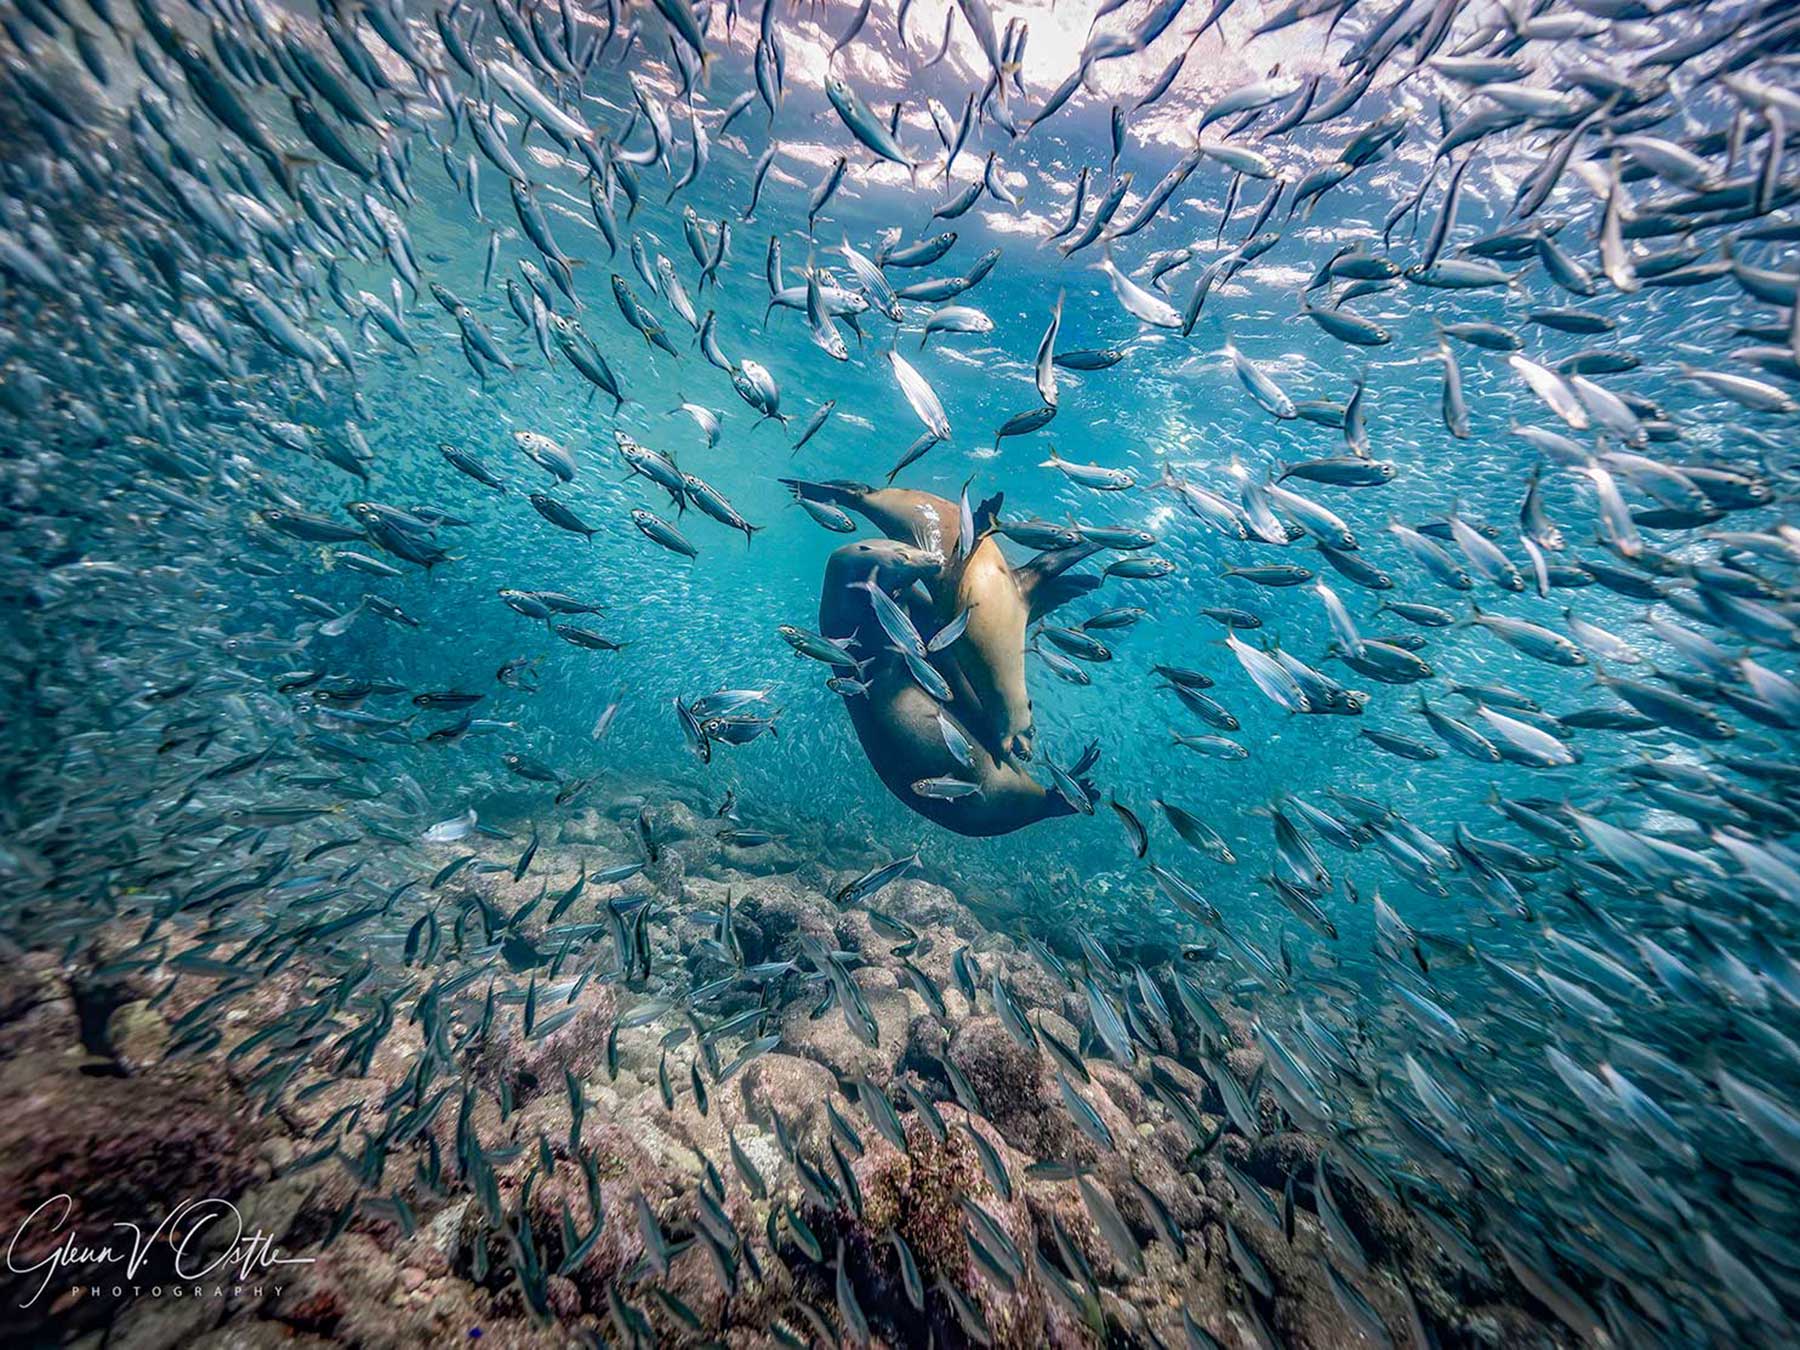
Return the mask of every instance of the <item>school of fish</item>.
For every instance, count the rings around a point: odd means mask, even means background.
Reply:
[[[128,983],[168,1017],[167,1060],[225,1063],[258,1116],[293,1120],[356,1081],[287,1166],[345,1187],[314,1250],[358,1232],[408,1242],[461,1203],[474,1283],[562,1344],[1318,1345],[1295,1282],[1330,1301],[1344,1345],[1785,1346],[1800,1336],[1800,524],[1800,152],[1800,8],[1777,0],[897,0],[581,0],[8,0],[0,10],[0,557],[6,581],[0,939],[99,983]],[[984,743],[962,670],[989,639],[979,602],[920,627],[921,577],[993,541],[1003,570],[1084,578],[1024,634],[1033,733]],[[856,631],[816,631],[818,577],[882,484],[936,494],[959,519],[924,519]],[[669,1114],[730,1121],[677,1195],[617,1175],[596,1136],[625,1061]],[[793,1017],[894,1049],[875,991],[908,1009],[891,1070],[833,1073],[819,1133],[754,1102],[759,1066],[797,1050]],[[932,702],[950,768],[884,800],[846,718],[885,662]],[[1035,779],[1053,816],[989,844],[934,823],[985,808],[982,766]],[[1058,1126],[1009,1117],[954,1049],[985,1019]],[[768,876],[806,868],[817,922],[747,952],[745,912]],[[923,1239],[866,1184],[889,1150],[913,1183],[954,1175],[945,1219]],[[890,908],[919,877],[1001,899],[961,938]],[[596,1062],[573,1048],[598,990],[611,1010]],[[631,1256],[583,1302],[582,1268],[623,1243]],[[597,812],[616,828],[580,849],[570,823]],[[682,1298],[680,1269],[704,1270],[717,1299]],[[534,1189],[559,1196],[560,1225],[533,1224]],[[1229,1307],[1185,1297],[1218,1268]],[[282,1011],[244,1017],[279,982]]]

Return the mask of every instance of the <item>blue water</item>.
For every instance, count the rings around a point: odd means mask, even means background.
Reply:
[[[802,313],[777,309],[764,330],[764,251],[775,230],[791,285],[806,256],[805,205],[818,170],[796,166],[800,184],[767,183],[754,225],[741,224],[748,164],[725,143],[700,183],[663,210],[661,170],[647,170],[637,232],[694,284],[679,208],[733,221],[733,253],[696,308],[717,308],[723,350],[765,364],[796,430],[825,397],[839,400],[832,421],[796,456],[778,425],[758,420],[694,349],[678,361],[652,351],[620,318],[606,282],[616,268],[686,350],[685,327],[585,220],[550,210],[559,243],[575,259],[584,321],[633,399],[616,420],[566,363],[546,371],[527,334],[510,343],[521,374],[477,386],[429,297],[413,308],[427,355],[373,360],[363,383],[376,459],[367,498],[441,506],[473,522],[452,532],[456,564],[374,587],[343,572],[316,577],[312,592],[348,606],[367,588],[394,600],[425,625],[423,634],[363,619],[343,642],[370,673],[478,690],[511,657],[542,657],[541,692],[489,701],[487,715],[521,721],[519,733],[406,758],[435,803],[459,809],[517,796],[494,763],[501,748],[527,750],[571,776],[597,771],[716,798],[731,788],[755,823],[802,838],[830,827],[897,855],[921,846],[930,865],[1004,894],[1031,876],[1026,910],[1051,921],[1073,914],[1126,935],[1159,924],[1160,903],[1109,813],[1055,821],[1000,840],[964,840],[922,822],[879,788],[816,664],[796,659],[774,634],[780,623],[814,627],[822,566],[843,538],[812,525],[775,478],[883,480],[920,431],[883,358],[892,325],[872,314],[841,365],[809,342]],[[1379,686],[1365,716],[1292,718],[1259,696],[1199,607],[1245,607],[1289,650],[1316,663],[1331,641],[1323,610],[1307,588],[1274,591],[1218,575],[1228,565],[1288,560],[1287,552],[1225,540],[1152,487],[1162,466],[1230,497],[1234,456],[1257,477],[1287,461],[1345,452],[1331,428],[1272,418],[1251,401],[1220,352],[1228,337],[1297,398],[1348,399],[1354,372],[1365,372],[1372,451],[1400,469],[1385,489],[1298,486],[1338,512],[1404,598],[1455,605],[1381,529],[1388,519],[1439,520],[1458,502],[1471,520],[1510,530],[1535,451],[1507,434],[1510,422],[1549,420],[1499,358],[1457,349],[1475,435],[1459,443],[1439,421],[1433,319],[1485,319],[1517,326],[1536,296],[1399,289],[1356,306],[1394,331],[1393,345],[1354,354],[1295,315],[1298,286],[1331,248],[1377,237],[1396,171],[1383,167],[1336,190],[1275,249],[1214,293],[1191,340],[1145,330],[1117,307],[1090,249],[1068,261],[1017,228],[1018,215],[990,201],[953,223],[928,220],[941,190],[846,182],[815,232],[822,261],[842,236],[871,253],[879,230],[900,223],[911,238],[954,227],[957,246],[939,266],[893,273],[897,281],[955,273],[995,246],[1003,262],[965,297],[995,321],[991,336],[936,335],[922,356],[910,321],[898,346],[937,389],[955,432],[896,481],[951,498],[1005,492],[1006,514],[1151,529],[1180,570],[1162,581],[1116,581],[1058,616],[1067,623],[1112,604],[1145,606],[1152,618],[1114,638],[1115,658],[1078,689],[1031,661],[1043,751],[1066,765],[1096,736],[1103,754],[1096,780],[1151,823],[1158,794],[1200,811],[1244,862],[1233,870],[1194,859],[1198,881],[1233,920],[1272,938],[1283,916],[1254,883],[1271,834],[1255,809],[1281,792],[1339,789],[1383,799],[1430,831],[1496,820],[1481,804],[1493,784],[1513,797],[1540,791],[1545,775],[1504,765],[1491,774],[1451,757],[1422,767],[1377,752],[1357,734],[1366,722],[1430,740],[1410,691]],[[416,175],[423,201],[407,218],[422,260],[500,335],[517,331],[498,286],[533,249],[516,228],[501,176],[486,168],[483,207],[504,237],[492,291],[480,290],[487,235],[430,163]],[[1424,631],[1427,659],[1446,679],[1507,684],[1557,712],[1598,702],[1582,677],[1521,657],[1479,629],[1413,630],[1302,545],[1287,551],[1328,578],[1369,636]],[[701,555],[690,563],[649,544],[627,519],[633,506],[669,515],[666,495],[642,478],[623,480],[614,426],[716,485],[761,532],[751,542],[690,512],[680,524]],[[698,764],[682,737],[671,701],[738,687],[769,688],[784,709],[779,734]],[[1062,221],[1072,165],[1107,156],[1104,109],[1088,106],[1009,153],[1033,170],[1025,208]],[[1062,408],[1047,430],[994,444],[992,429],[1037,402],[1030,361],[1059,291],[1066,296],[1060,349],[1128,346],[1127,359],[1102,373],[1060,372]],[[1171,745],[1170,730],[1209,731],[1156,686],[1155,663],[1212,673],[1251,757],[1218,764]],[[609,606],[594,627],[629,646],[617,655],[575,650],[503,607],[500,587],[563,590]],[[1198,242],[1208,260],[1229,171],[1204,164],[1163,219],[1118,250],[1126,267],[1160,249]],[[542,522],[522,494],[552,485],[511,446],[510,430],[546,433],[575,451],[581,474],[552,493],[600,530],[591,546]],[[1482,585],[1474,597],[1489,610],[1552,623],[1564,603],[1600,626],[1627,632],[1643,606],[1593,586],[1540,601]],[[1733,304],[1729,295],[1679,291],[1679,315],[1651,299],[1605,344],[1629,352]],[[1067,460],[1133,470],[1140,487],[1120,494],[1090,491],[1041,466],[1052,445]],[[497,498],[440,462],[440,442],[470,450],[506,474],[516,490]],[[1592,500],[1557,474],[1546,487],[1546,507],[1578,540]],[[1472,175],[1455,241],[1477,238],[1500,218]],[[290,463],[317,510],[348,495],[341,474]],[[1585,737],[1586,776],[1656,743]],[[781,122],[833,131],[822,95],[793,90]],[[1546,363],[1600,342],[1538,329],[1526,353]],[[1651,375],[1616,380],[1683,413],[1694,400]],[[716,448],[676,406],[698,401],[725,419]],[[1159,145],[1134,164],[1139,181],[1154,181],[1179,155]],[[757,155],[765,136],[757,106],[734,124]],[[1264,188],[1252,183],[1227,236],[1241,238]],[[1304,148],[1321,159],[1335,153],[1349,132],[1326,129]],[[600,711],[616,699],[620,716],[599,746],[588,736]],[[545,204],[577,183],[546,174]],[[738,87],[720,70],[712,97],[723,102]],[[1181,304],[1192,264],[1170,286]]]

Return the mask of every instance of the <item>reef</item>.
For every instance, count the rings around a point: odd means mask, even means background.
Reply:
[[[699,813],[675,803],[648,812],[659,857],[627,886],[654,892],[648,984],[589,979],[554,1032],[532,1040],[506,1015],[468,1056],[472,1128],[490,1155],[499,1206],[528,1225],[546,1272],[547,1309],[533,1309],[493,1224],[452,1165],[461,1124],[454,1097],[371,1165],[366,1139],[338,1127],[359,1105],[366,1120],[407,1089],[425,1032],[401,1014],[359,1072],[340,1072],[333,1038],[322,1034],[301,1078],[276,1095],[260,1077],[259,1035],[319,995],[305,955],[210,1010],[214,981],[177,971],[191,941],[175,926],[162,964],[120,972],[111,957],[140,938],[140,924],[121,917],[86,948],[79,968],[46,951],[0,951],[0,1226],[10,1233],[56,1195],[71,1197],[66,1227],[89,1238],[120,1222],[151,1223],[195,1197],[228,1201],[293,1264],[262,1270],[240,1290],[233,1278],[180,1281],[164,1242],[130,1280],[103,1262],[44,1272],[7,1274],[0,1335],[8,1343],[203,1350],[250,1347],[621,1344],[756,1346],[858,1336],[844,1323],[832,1264],[840,1242],[851,1291],[874,1345],[1191,1345],[1183,1318],[1223,1344],[1333,1350],[1363,1338],[1327,1282],[1312,1180],[1322,1141],[1292,1128],[1266,1092],[1257,1103],[1262,1134],[1240,1134],[1211,1084],[1170,1050],[1127,1070],[1092,1056],[1082,1091],[1116,1146],[1100,1148],[1071,1123],[1050,1055],[1021,1046],[981,994],[972,1007],[951,966],[965,947],[1065,1044],[1079,1045],[1086,1011],[1037,957],[938,884],[911,876],[880,893],[879,913],[912,929],[907,958],[941,993],[941,1012],[926,1002],[865,908],[840,909],[831,898],[856,873],[823,867],[778,843],[748,851],[717,841]],[[1372,1269],[1356,1284],[1399,1345],[1510,1347],[1563,1340],[1495,1255],[1479,1275],[1438,1247],[1402,1204],[1334,1171],[1332,1190]],[[860,956],[853,973],[876,1029],[867,1039],[794,997],[774,1014],[780,1041],[699,1098],[690,1087],[680,1008],[633,1026],[630,1009],[690,982],[700,946],[728,899],[745,963],[800,962],[807,941]],[[530,879],[469,867],[458,881],[505,910],[633,856],[638,802],[582,813],[541,850]],[[787,1147],[806,1158],[843,1157],[858,1203],[823,1207],[798,1177]],[[970,1254],[971,1204],[1002,1230],[1024,1260],[1016,1278],[997,1279]],[[694,1241],[708,1180],[743,1247],[727,1272]],[[898,1114],[907,1148],[895,1148],[857,1106],[857,1079],[886,1094]],[[1222,999],[1235,1044],[1225,1058],[1241,1084],[1261,1082],[1246,1018]],[[1113,1199],[1136,1254],[1098,1229],[1072,1172]],[[1045,1277],[1075,1263],[1091,1270],[1098,1296],[1069,1304]],[[1163,1073],[1201,1108],[1184,1126],[1146,1085]],[[662,1274],[635,1211],[640,1193],[672,1253]],[[891,1233],[914,1254],[924,1287],[923,1311],[912,1305]],[[592,885],[567,917],[598,917],[622,885]],[[1255,1289],[1228,1248],[1228,1222],[1268,1284]],[[734,1143],[767,1186],[758,1197],[730,1159]],[[970,1134],[989,1143],[1007,1179],[998,1189]],[[478,851],[509,861],[517,843],[470,839]],[[798,1215],[826,1259],[809,1256],[787,1216]],[[962,1105],[945,1065],[959,1071],[982,1110]],[[583,1101],[578,1160],[567,1071]],[[1249,1179],[1267,1203],[1248,1206],[1235,1189]],[[945,1133],[911,1104],[910,1093],[932,1104]],[[859,1156],[830,1118],[853,1122]],[[210,1018],[220,1035],[195,1039],[191,1028]]]

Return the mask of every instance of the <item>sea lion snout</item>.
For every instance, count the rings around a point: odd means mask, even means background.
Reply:
[[[1035,734],[1034,724],[1005,738],[1002,744],[1002,748],[1006,755],[1021,762],[1029,762],[1033,757]]]

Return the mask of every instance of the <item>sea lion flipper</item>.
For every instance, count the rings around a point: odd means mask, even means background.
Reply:
[[[1067,570],[1099,551],[1098,545],[1083,545],[1072,548],[1055,550],[1039,554],[1015,572],[1020,591],[1029,605],[1029,621],[1035,623],[1069,601],[1091,592],[1101,585],[1104,579],[1100,575],[1071,573]]]
[[[1042,577],[1033,585],[1023,587],[1030,606],[1029,621],[1036,623],[1067,602],[1094,591],[1101,585],[1103,578],[1090,574],[1067,574],[1055,576]]]
[[[1003,493],[998,493],[982,501],[972,512],[972,521],[974,528],[974,536],[977,541],[997,528],[1001,508],[1003,504]]]

